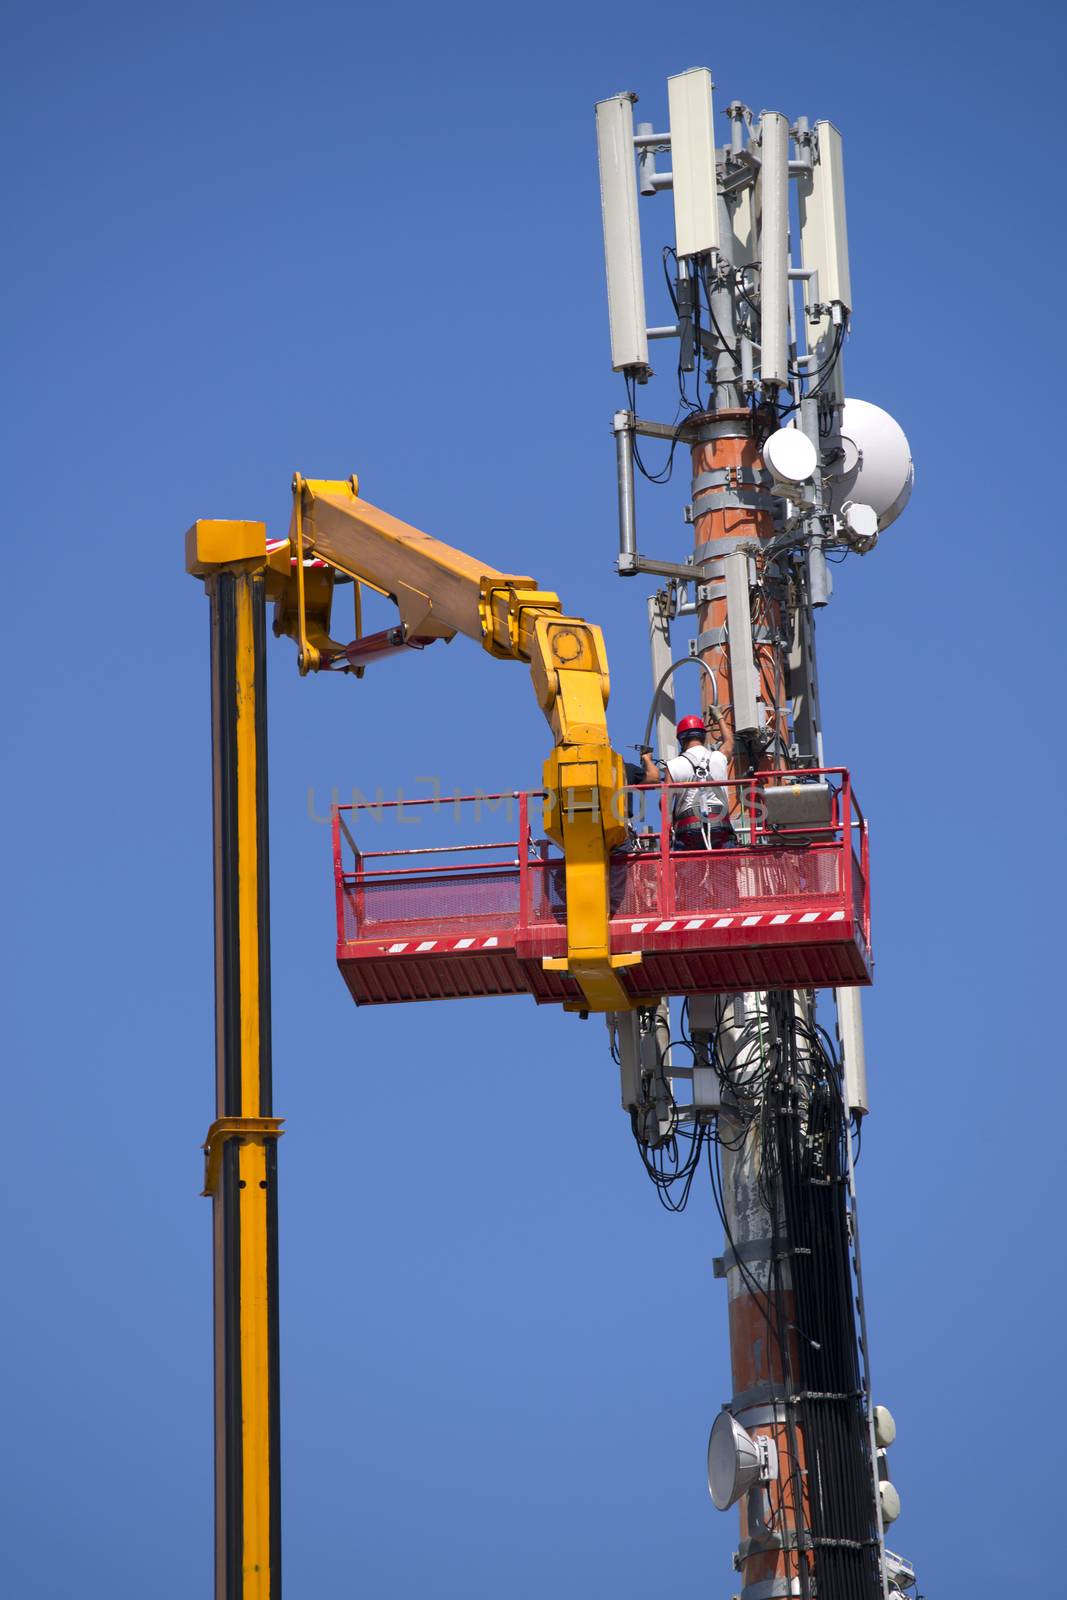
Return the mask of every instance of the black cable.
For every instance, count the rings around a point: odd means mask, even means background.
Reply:
[[[819,369],[823,374],[818,383],[806,391],[806,398],[813,398],[824,389],[839,361],[842,353],[845,335],[845,328],[843,323],[837,325],[831,355],[824,367]]]
[[[844,324],[836,324],[830,352],[822,363],[814,369],[806,368],[789,368],[789,375],[795,378],[809,380],[830,369],[835,365],[840,356],[844,338]]]
[[[635,463],[643,476],[650,482],[656,484],[667,484],[672,476],[675,452],[680,439],[680,435],[688,419],[688,414],[679,421],[676,414],[674,433],[665,465],[656,473],[650,472],[646,467],[641,457],[635,433],[633,440],[633,455]],[[628,402],[628,408],[636,417],[636,380],[628,373],[624,373]]]
[[[739,349],[731,346],[727,338],[720,327],[712,306],[712,294],[710,288],[702,274],[702,278],[708,310],[712,326],[724,348],[739,368],[741,364]]]
[[[673,248],[669,246],[664,246],[662,252],[662,265],[668,293],[677,318],[678,310],[678,302],[674,284],[667,267],[668,257],[673,258],[677,267],[677,256]]]

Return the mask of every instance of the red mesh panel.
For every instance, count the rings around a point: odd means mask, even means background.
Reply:
[[[864,912],[865,882],[861,866],[857,857],[854,852],[851,857],[851,876],[853,913],[855,920],[864,928]]]
[[[633,853],[613,865],[611,879],[611,915],[619,917],[636,917],[662,914],[659,903],[660,861],[659,855],[651,852]]]
[[[519,875],[517,867],[490,872],[398,877],[344,886],[344,939],[349,940],[403,933],[457,931],[489,925],[516,925],[519,913]]]
[[[609,885],[611,916],[634,916],[658,914],[659,857],[650,852],[614,856],[611,863]],[[530,867],[530,924],[549,923],[562,926],[566,920],[565,874],[562,859],[542,863],[532,863]]]
[[[703,911],[799,910],[842,900],[838,879],[843,856],[841,849],[770,850],[673,853],[674,899],[670,906],[660,903],[660,857],[649,851],[614,857],[610,879],[611,916],[619,918],[694,914]],[[434,875],[414,873],[344,885],[344,940],[402,935],[476,931],[486,927],[518,927],[521,916],[518,867],[488,871]],[[529,863],[529,924],[562,927],[566,917],[565,875],[561,859]],[[850,850],[851,893],[855,918],[862,919],[864,883],[858,862]]]
[[[565,923],[565,888],[564,867],[561,859],[545,862],[531,862],[529,868],[530,903],[529,920],[531,924],[553,923],[561,925]]]
[[[836,848],[828,850],[803,850],[771,849],[750,851],[723,850],[706,854],[675,854],[673,860],[675,892],[672,913],[686,913],[712,909],[717,911],[765,909],[779,911],[809,907],[813,900],[825,901],[839,898],[838,876],[841,852]]]

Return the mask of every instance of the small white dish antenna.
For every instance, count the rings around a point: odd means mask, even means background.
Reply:
[[[776,430],[769,436],[762,447],[763,460],[777,480],[791,484],[800,484],[808,481],[814,476],[818,462],[817,449],[807,435],[793,427]]]
[[[897,1432],[895,1420],[889,1408],[881,1405],[876,1405],[873,1410],[873,1416],[876,1444],[881,1449],[886,1448],[894,1442]]]
[[[900,1495],[894,1485],[887,1479],[879,1482],[879,1494],[881,1501],[882,1523],[886,1526],[890,1525],[899,1517],[901,1509]]]

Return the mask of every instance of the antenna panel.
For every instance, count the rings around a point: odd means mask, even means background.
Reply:
[[[757,224],[759,204],[758,190],[760,181],[758,175],[753,183],[737,191],[729,198],[727,207],[733,240],[733,264],[736,268],[759,262],[759,232]]]
[[[762,383],[788,384],[788,270],[789,182],[788,161],[789,129],[787,119],[780,113],[764,112],[761,117],[761,153],[762,159],[760,260],[762,345],[760,370]]]
[[[713,125],[712,77],[708,68],[695,68],[668,78],[668,91],[676,246],[679,258],[719,249],[716,160]]]
[[[822,303],[839,302],[851,311],[852,299],[848,253],[843,164],[842,136],[830,121],[818,121],[815,126],[818,143],[818,159],[799,183],[799,212],[802,257],[805,267],[817,269],[819,277],[819,298]]]
[[[634,95],[624,94],[596,103],[596,120],[612,361],[614,371],[634,368],[648,370],[648,353],[634,145],[633,108]]]

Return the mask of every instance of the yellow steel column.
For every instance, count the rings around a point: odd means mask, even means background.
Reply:
[[[198,522],[187,536],[186,569],[203,578],[210,602],[215,932],[216,1113],[206,1142],[205,1193],[212,1195],[214,1240],[216,1600],[278,1600],[281,1593],[277,1248],[277,1142],[281,1129],[272,1107],[271,1068],[265,658],[266,565],[265,527],[256,523]]]

